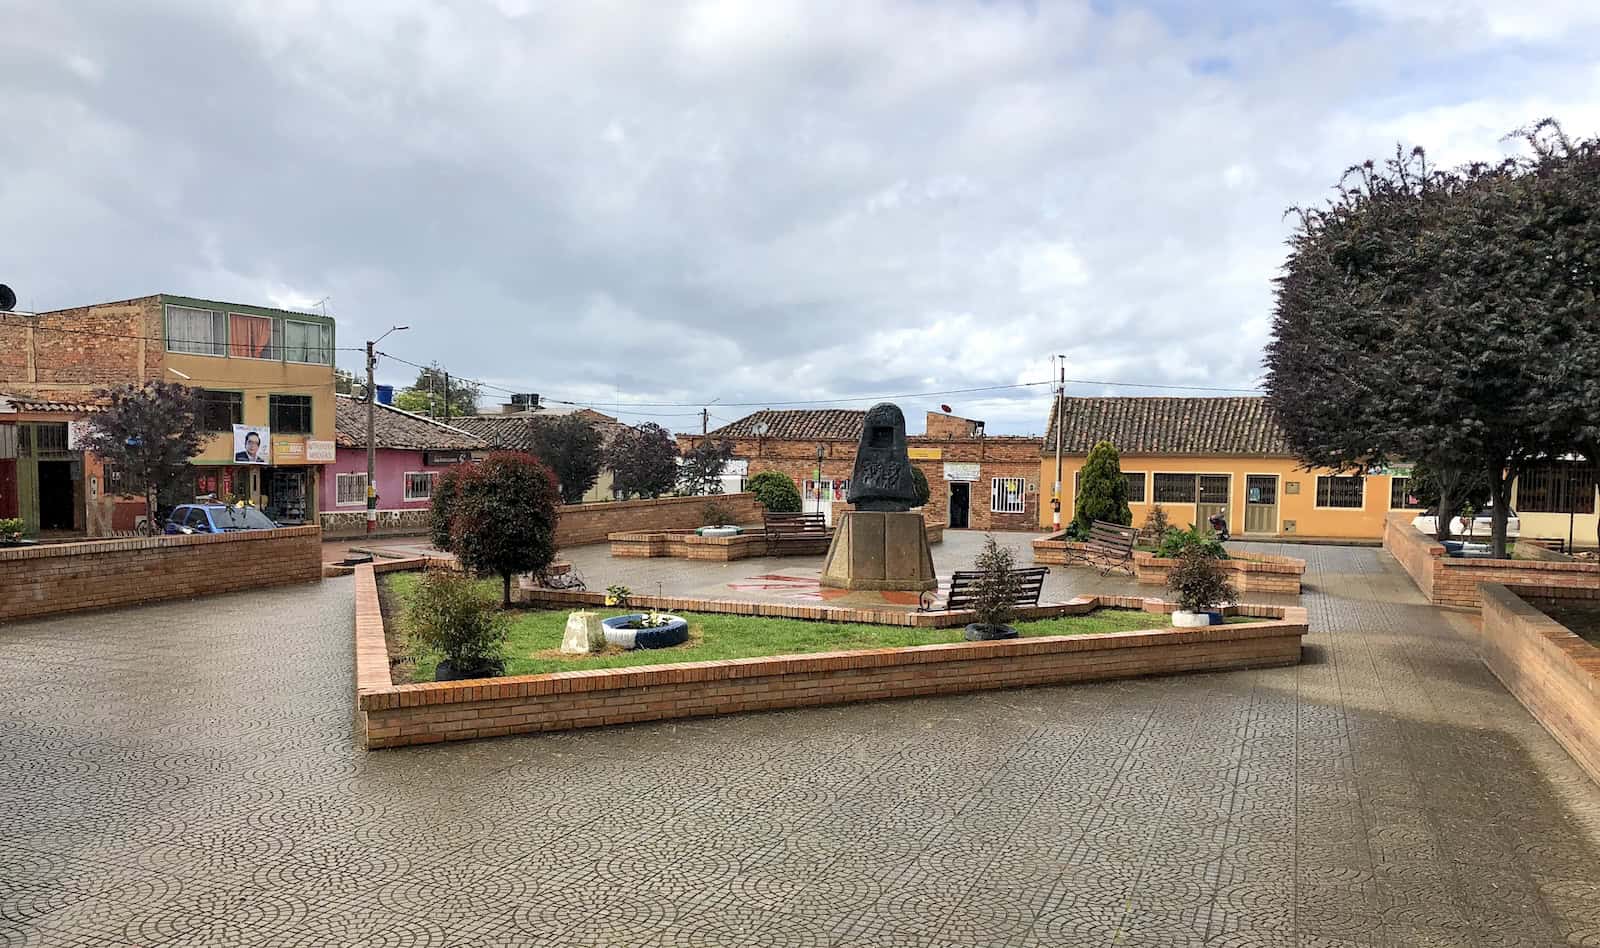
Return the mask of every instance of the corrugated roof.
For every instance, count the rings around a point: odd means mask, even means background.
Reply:
[[[410,450],[480,450],[490,447],[482,438],[472,433],[390,406],[378,404],[374,419],[374,438],[379,448]],[[336,395],[336,444],[342,447],[366,447],[367,402],[347,395]]]
[[[1101,440],[1110,441],[1123,455],[1206,455],[1289,457],[1294,456],[1264,397],[1067,397],[1062,402],[1062,449],[1065,454],[1086,455]],[[1054,454],[1056,411],[1051,411],[1043,444],[1043,454]]]
[[[761,410],[708,432],[708,436],[731,439],[763,437],[774,440],[859,440],[866,412],[862,410],[832,409],[809,410]]]

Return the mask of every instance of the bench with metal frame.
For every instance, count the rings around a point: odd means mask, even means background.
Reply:
[[[976,603],[979,584],[986,574],[984,570],[953,572],[942,609],[950,611],[974,609]],[[1013,606],[1038,606],[1044,580],[1049,569],[1042,567],[1017,568],[1012,571],[1017,580],[1017,591],[1012,600]],[[923,608],[931,608],[931,602]]]
[[[763,512],[763,526],[767,554],[782,553],[785,546],[803,544],[809,547],[824,545],[831,540],[832,534],[823,513],[777,512]]]
[[[1102,576],[1120,568],[1132,574],[1133,551],[1139,531],[1134,527],[1096,520],[1092,522],[1089,540],[1081,548],[1069,547],[1067,553],[1070,561],[1097,568]]]

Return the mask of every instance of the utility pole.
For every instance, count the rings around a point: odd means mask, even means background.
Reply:
[[[1063,475],[1062,454],[1062,433],[1065,375],[1065,355],[1059,355],[1055,357],[1060,363],[1060,379],[1056,393],[1055,416],[1055,468],[1053,529],[1057,531],[1061,530],[1061,499]]]
[[[374,534],[376,525],[375,455],[375,341],[369,340],[366,344],[366,384],[367,406],[366,433],[367,471],[366,482],[366,514],[365,531],[368,536]]]
[[[443,420],[445,424],[449,423],[451,404],[450,381],[449,372],[444,372],[444,395]]]
[[[703,408],[701,413],[702,419],[702,435],[705,436],[708,432],[708,426],[709,412],[708,408]]]

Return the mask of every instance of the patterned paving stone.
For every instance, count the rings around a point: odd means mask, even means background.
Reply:
[[[1302,666],[764,714],[364,754],[350,730],[349,580],[260,593],[248,604],[209,600],[11,625],[0,636],[0,947],[61,945],[552,946],[813,945],[835,948],[1190,945],[1207,948],[1600,945],[1600,792],[1472,655],[1469,616],[1429,609],[1381,550],[1260,546],[1305,557],[1311,629]],[[1133,589],[1121,580],[1056,569],[1046,594]],[[707,566],[674,562],[662,568],[711,582]]]

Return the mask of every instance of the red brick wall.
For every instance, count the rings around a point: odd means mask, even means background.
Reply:
[[[1553,620],[1522,597],[1584,599],[1599,605],[1600,591],[1542,587],[1508,587],[1491,583],[1481,587],[1483,615],[1478,645],[1483,660],[1506,687],[1565,748],[1596,782],[1600,782],[1600,650]]]
[[[166,536],[137,539],[109,540],[0,550],[0,622],[88,609],[223,593],[284,584],[315,581],[321,579],[321,536],[316,526],[216,535]]]
[[[1445,556],[1443,547],[1410,526],[1411,513],[1389,514],[1385,522],[1384,545],[1433,604],[1477,608],[1480,604],[1479,585],[1486,583],[1600,590],[1600,565],[1582,562],[1552,562],[1525,560],[1452,558]]]
[[[751,493],[706,496],[678,497],[561,506],[556,538],[559,547],[569,547],[605,541],[609,534],[617,532],[684,529],[704,526],[703,513],[708,504],[717,503],[733,513],[735,522],[741,524],[761,523],[762,509]]]
[[[161,376],[164,347],[160,341],[162,324],[158,298],[150,297],[28,316],[0,314],[0,387],[13,392],[72,400],[111,385]]]

